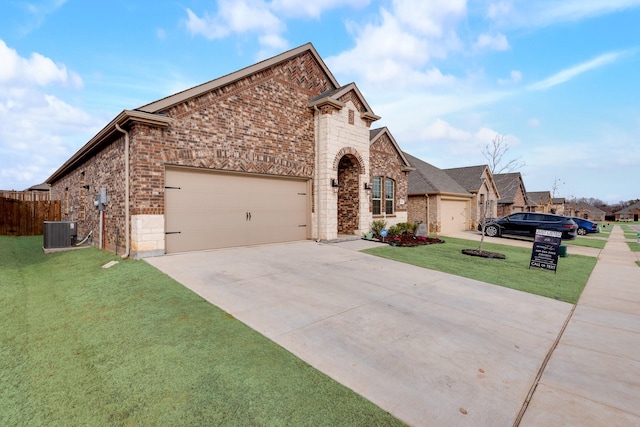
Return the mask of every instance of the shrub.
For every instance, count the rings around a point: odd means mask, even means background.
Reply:
[[[398,231],[398,235],[405,234],[415,234],[416,228],[417,230],[417,225],[416,223],[412,224],[408,222],[402,222],[395,225]]]
[[[385,229],[387,225],[386,221],[382,220],[374,220],[371,225],[370,230],[373,234],[374,237],[379,238],[381,230]]]

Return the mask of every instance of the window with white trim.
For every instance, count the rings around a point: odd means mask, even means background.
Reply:
[[[375,177],[374,176],[372,184],[372,211],[373,215],[382,215],[383,213],[387,215],[394,215],[395,197],[395,181],[389,178]]]

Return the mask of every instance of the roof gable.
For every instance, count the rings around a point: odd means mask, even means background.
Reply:
[[[307,43],[303,45],[268,59],[262,61],[221,77],[185,90],[137,108],[137,110],[152,113],[159,113],[177,104],[179,104],[221,87],[243,79],[251,75],[272,67],[307,52],[311,54],[334,87],[338,88],[339,84],[311,43]]]
[[[518,189],[521,189],[523,196],[526,201],[526,194],[527,194],[521,174],[518,171],[513,173],[495,174],[493,176],[501,198],[497,201],[500,203],[505,203],[509,204],[514,202]]]
[[[375,121],[380,119],[380,116],[375,115],[372,109],[367,102],[355,83],[352,82],[344,86],[326,91],[309,101],[309,107],[319,107],[328,104],[339,109],[343,108],[346,104],[346,100],[351,100],[359,111],[361,118],[366,120]]]
[[[370,147],[379,140],[386,135],[393,146],[398,156],[403,162],[403,170],[408,171],[414,170],[404,153],[401,150],[397,142],[390,132],[387,127],[384,127],[370,130]]]
[[[484,182],[483,176],[486,170],[488,176],[488,165],[478,165],[474,166],[444,169],[445,172],[468,191],[473,193],[479,191]]]

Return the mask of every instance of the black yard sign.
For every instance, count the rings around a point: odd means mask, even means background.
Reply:
[[[545,230],[540,230],[538,229],[535,236],[530,263],[530,267],[538,268],[547,270],[556,271],[558,258],[559,249],[561,242],[562,233],[557,231]]]

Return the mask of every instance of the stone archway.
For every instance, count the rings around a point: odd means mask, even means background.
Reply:
[[[354,234],[359,228],[359,179],[360,169],[358,159],[351,154],[346,154],[340,158],[338,165],[338,183],[337,214],[338,234]]]

